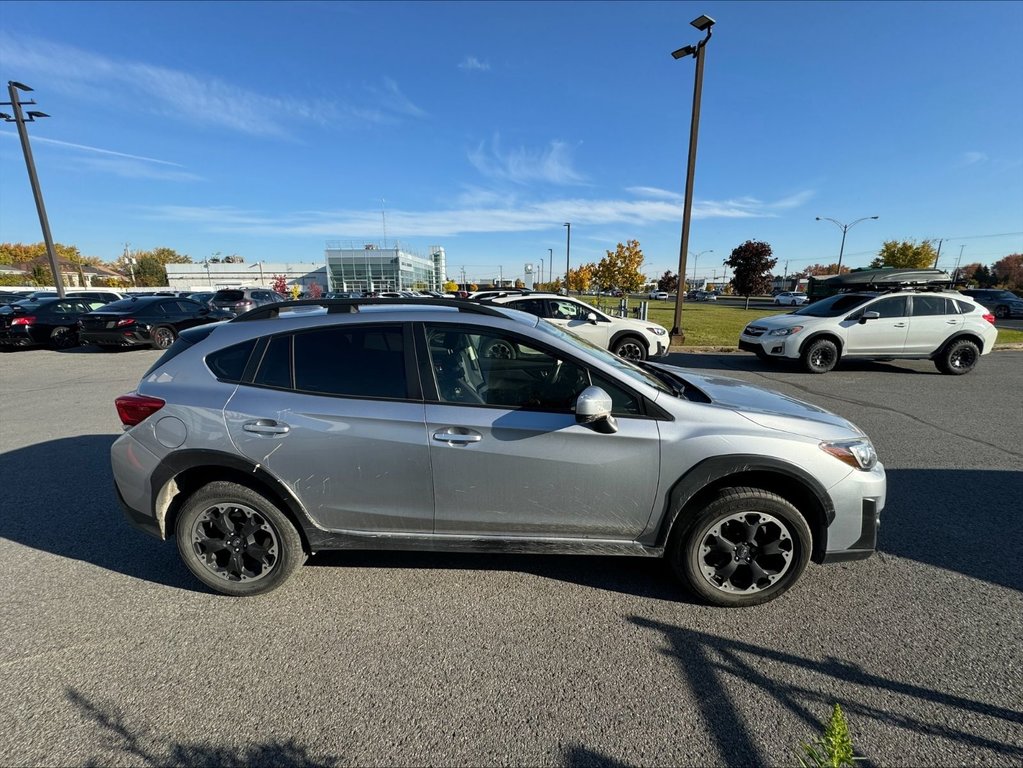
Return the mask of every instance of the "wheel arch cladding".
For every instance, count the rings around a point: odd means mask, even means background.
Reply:
[[[608,347],[611,348],[626,338],[630,338],[634,339],[641,344],[644,348],[649,350],[650,345],[645,337],[638,331],[631,329],[627,329],[616,332],[610,339]]]
[[[174,453],[165,458],[153,475],[154,505],[153,514],[159,523],[164,539],[173,535],[177,518],[185,501],[198,490],[213,481],[230,481],[249,488],[262,495],[289,519],[299,534],[306,552],[310,551],[307,529],[312,524],[301,504],[283,484],[259,466],[233,455],[213,451],[192,450]]]
[[[823,339],[831,340],[836,346],[840,357],[843,352],[843,344],[841,339],[831,331],[820,331],[811,334],[802,341],[799,350],[801,356],[813,342]]]
[[[701,508],[724,487],[754,487],[773,493],[791,503],[806,519],[813,538],[811,559],[817,563],[822,562],[827,548],[827,530],[835,515],[834,505],[825,488],[807,472],[799,467],[779,459],[753,455],[734,455],[708,458],[694,466],[674,484],[669,494],[657,541],[659,546],[666,546],[670,537],[682,529],[694,510]]]
[[[972,341],[977,347],[979,352],[983,355],[985,346],[984,340],[978,336],[975,332],[966,330],[958,332],[943,342],[932,355],[933,358],[942,355],[953,344],[960,341]]]

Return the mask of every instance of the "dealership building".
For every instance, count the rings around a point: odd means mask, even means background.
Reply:
[[[329,291],[357,291],[370,292],[408,290],[427,290],[442,291],[446,279],[446,258],[444,248],[432,245],[426,254],[415,253],[399,247],[383,248],[375,244],[366,244],[360,248],[344,247],[338,242],[328,242],[325,253],[327,283]]]

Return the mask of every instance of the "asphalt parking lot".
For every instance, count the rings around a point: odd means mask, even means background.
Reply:
[[[873,438],[890,479],[877,556],[866,561],[810,568],[794,591],[765,606],[737,611],[695,605],[657,561],[606,558],[375,553],[318,554],[282,589],[260,598],[237,600],[210,594],[188,575],[173,545],[146,538],[123,522],[111,484],[107,449],[121,430],[111,401],[132,388],[159,353],[143,350],[107,354],[82,349],[65,352],[27,351],[0,355],[0,576],[5,586],[0,602],[0,714],[7,736],[0,740],[0,765],[709,765],[794,764],[799,743],[815,737],[836,701],[846,711],[854,743],[869,765],[1019,765],[1023,760],[1023,549],[1017,536],[1023,507],[1023,352],[993,352],[967,377],[942,376],[927,362],[851,364],[820,377],[762,364],[749,354],[677,355],[670,362],[741,378],[823,406],[853,420]]]

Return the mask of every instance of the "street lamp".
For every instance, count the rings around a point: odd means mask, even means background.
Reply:
[[[695,289],[696,279],[696,272],[697,268],[698,260],[700,256],[706,253],[713,253],[713,249],[709,249],[695,254],[691,252],[690,253],[694,258],[694,268],[693,283]]]
[[[682,328],[682,305],[684,294],[683,287],[687,268],[686,263],[689,239],[700,109],[704,63],[704,49],[712,35],[712,28],[715,22],[710,16],[702,15],[689,23],[696,29],[707,34],[705,38],[695,45],[688,45],[673,52],[672,55],[676,60],[694,55],[696,61],[695,78],[689,147],[678,271],[681,290],[677,291],[673,325],[668,346],[681,346],[685,338]]]
[[[875,220],[879,218],[878,216],[871,216],[858,219],[848,224],[844,224],[830,217],[821,217],[817,216],[816,221],[826,220],[832,222],[842,230],[842,238],[838,263],[837,274],[841,274],[841,266],[844,249],[844,244],[848,229],[865,220]]]
[[[569,286],[570,251],[571,225],[572,224],[567,222],[562,225],[567,228],[566,255],[566,268],[565,291],[565,296],[569,295],[568,284]]]
[[[0,103],[0,106],[12,106],[14,115],[0,112],[0,118],[7,122],[15,122],[18,131],[41,226],[48,257],[53,275],[55,287],[59,297],[64,298],[65,292],[58,264],[56,251],[51,234],[42,194],[35,167],[27,130],[25,124],[50,115],[33,109],[23,114],[22,105],[36,105],[35,100],[19,101],[18,91],[31,92],[33,88],[15,81],[8,81],[8,88],[11,102]]]

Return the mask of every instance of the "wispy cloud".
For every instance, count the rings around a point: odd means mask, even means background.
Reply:
[[[404,96],[393,80],[385,79],[381,87],[370,88],[379,103],[367,105],[340,104],[312,98],[294,99],[264,95],[215,77],[134,61],[117,59],[74,47],[27,36],[14,36],[0,31],[0,49],[4,50],[4,67],[22,72],[25,78],[44,77],[55,88],[76,96],[86,93],[93,99],[122,104],[130,100],[138,109],[179,121],[212,126],[256,136],[287,137],[293,124],[334,125],[396,122],[402,116],[422,117],[425,113]]]
[[[683,202],[683,195],[678,193],[653,187],[642,186],[626,187],[626,191],[639,197],[669,200]]]
[[[479,195],[473,198],[471,192],[457,209],[414,211],[388,208],[388,228],[405,236],[453,236],[472,233],[501,233],[545,230],[562,221],[603,226],[614,223],[636,225],[645,225],[679,220],[682,206],[677,201],[612,199],[600,200],[574,198],[535,202],[522,202]],[[150,210],[154,218],[178,222],[218,232],[238,232],[254,235],[281,235],[361,238],[375,236],[379,229],[379,210],[300,211],[282,215],[227,207],[207,208],[167,206]],[[698,201],[693,206],[693,218],[760,218],[776,216],[778,210],[790,208],[805,195],[801,193],[778,201],[765,203],[746,198],[728,202]]]
[[[490,65],[487,61],[482,61],[475,56],[469,55],[458,64],[459,69],[470,71],[490,71]]]
[[[141,178],[158,180],[185,181],[201,180],[201,176],[184,170],[181,164],[170,161],[37,136],[33,136],[33,144],[51,145],[68,150],[72,165],[127,178]],[[14,138],[14,134],[4,133],[0,135]]]
[[[545,149],[533,150],[522,147],[506,151],[500,146],[500,137],[495,135],[490,143],[482,142],[473,150],[468,152],[468,160],[485,177],[523,184],[534,182],[544,182],[563,185],[584,183],[587,179],[573,168],[568,145],[559,141],[552,141]]]
[[[972,165],[985,162],[989,159],[987,154],[979,151],[968,151],[962,154],[961,165],[966,166]]]

